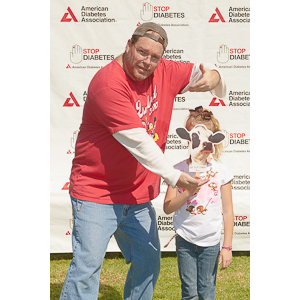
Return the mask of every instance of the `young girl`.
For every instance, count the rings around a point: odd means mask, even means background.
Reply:
[[[218,265],[222,263],[221,271],[225,269],[232,263],[232,242],[234,218],[233,211],[231,185],[231,181],[233,177],[225,166],[218,161],[222,150],[222,144],[212,145],[212,151],[202,151],[201,153],[207,157],[200,171],[200,175],[189,171],[189,165],[191,161],[191,157],[175,165],[176,168],[196,177],[210,180],[200,187],[191,190],[173,189],[170,185],[167,190],[164,202],[164,212],[167,214],[174,212],[173,222],[176,233],[176,249],[178,260],[179,273],[181,281],[182,299],[188,299],[197,300],[197,296],[202,300],[211,300],[215,299],[216,278]],[[203,109],[201,105],[194,110],[190,110],[190,115],[186,122],[186,129],[190,132],[196,125],[201,124],[213,133],[220,131],[220,126],[218,121],[209,110]],[[222,214],[223,212],[224,230],[224,240],[222,248],[220,252],[220,243],[222,224]],[[190,139],[190,143],[193,143],[193,152],[194,150],[194,140]]]

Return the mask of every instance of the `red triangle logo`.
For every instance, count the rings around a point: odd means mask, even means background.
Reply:
[[[217,106],[221,105],[222,106],[226,106],[223,100],[221,99],[217,99],[219,98],[214,97],[209,105],[210,106]]]
[[[78,102],[72,92],[70,92],[70,98],[67,98],[63,105],[63,107],[70,107],[74,106],[75,103],[75,106],[80,107],[79,103]]]
[[[225,22],[225,20],[220,12],[218,8],[216,8],[215,12],[217,12],[213,14],[210,19],[209,22],[219,22],[217,21],[221,20],[221,22]],[[216,18],[217,14],[219,18]]]
[[[70,182],[66,182],[62,189],[63,190],[69,190],[69,188]]]
[[[78,21],[74,14],[70,8],[69,6],[67,9],[68,12],[64,14],[61,20],[61,22],[71,22],[73,20],[74,22],[78,22]],[[68,15],[72,16],[69,19]]]

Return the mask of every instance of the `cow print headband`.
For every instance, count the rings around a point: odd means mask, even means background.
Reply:
[[[204,111],[203,113],[203,107],[201,106],[199,106],[194,109],[195,110],[190,109],[189,112],[190,110],[190,116],[192,116],[196,118],[197,117],[200,115],[203,120],[211,120],[211,116],[214,114],[210,111]]]

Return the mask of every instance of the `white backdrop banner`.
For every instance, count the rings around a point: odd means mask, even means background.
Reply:
[[[209,93],[187,93],[177,96],[174,100],[174,108],[165,153],[166,159],[175,164],[188,156],[187,143],[176,134],[176,128],[183,126],[190,109],[200,105],[211,110],[219,121],[226,136],[225,147],[221,160],[235,176],[232,185],[235,222],[234,226],[233,249],[237,251],[250,251],[250,0],[187,0],[183,1],[165,0],[151,0],[147,2],[136,0],[79,0],[75,1],[63,0],[51,0],[50,28],[51,32],[51,125],[51,156],[50,239],[50,253],[72,252],[71,236],[72,232],[72,215],[70,198],[68,193],[69,179],[75,144],[80,124],[89,83],[95,73],[124,51],[127,41],[137,26],[143,22],[150,21],[158,23],[167,31],[169,42],[164,58],[181,62],[211,62],[221,69],[227,84],[227,95],[221,99],[214,97]],[[157,223],[163,251],[175,251],[174,240],[167,248],[163,247],[174,234],[172,216],[163,213],[163,201],[167,186],[162,182],[160,196],[153,201],[157,216]],[[113,237],[108,246],[108,252],[120,251]]]

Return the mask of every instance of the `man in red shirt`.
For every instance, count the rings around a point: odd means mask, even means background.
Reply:
[[[210,91],[220,98],[225,96],[226,88],[220,74],[212,64],[179,63],[161,58],[168,43],[167,34],[162,27],[150,21],[139,26],[128,41],[124,53],[96,73],[89,86],[88,93],[83,112],[82,122],[76,144],[70,180],[70,192],[73,210],[74,224],[72,239],[73,247],[73,259],[68,270],[60,299],[97,299],[99,290],[99,276],[109,240],[113,234],[127,262],[131,263],[124,289],[124,299],[152,299],[154,287],[158,277],[160,266],[160,248],[155,215],[151,200],[158,197],[161,177],[173,187],[189,188],[199,186],[207,182],[190,176],[173,168],[163,155],[170,123],[174,99],[177,94],[187,92],[203,92]]]

